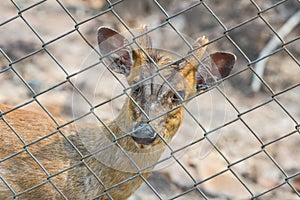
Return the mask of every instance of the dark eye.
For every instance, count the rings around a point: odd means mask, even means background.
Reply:
[[[142,93],[142,87],[138,86],[132,88],[132,93],[136,95],[138,95]]]
[[[183,100],[185,96],[185,91],[181,90],[183,91],[177,91],[177,94],[174,93],[172,97],[171,98],[172,102],[175,103],[180,103],[181,99],[180,100],[180,96]]]
[[[203,90],[203,91],[208,89],[208,85],[202,84],[197,84],[196,88],[198,92],[198,90]]]

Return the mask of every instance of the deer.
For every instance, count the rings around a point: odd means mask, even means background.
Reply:
[[[230,74],[236,60],[236,56],[228,52],[215,52],[202,59],[209,41],[206,37],[199,37],[193,46],[193,51],[188,52],[186,57],[175,60],[167,56],[162,56],[159,50],[152,48],[152,42],[147,33],[148,29],[145,25],[140,32],[142,36],[136,39],[139,48],[134,49],[125,36],[115,30],[108,27],[100,27],[97,34],[99,51],[109,70],[113,73],[118,73],[125,76],[130,88],[125,91],[127,98],[118,116],[111,121],[95,123],[78,123],[66,121],[60,119],[52,120],[45,112],[32,111],[0,104],[0,199],[128,199],[150,175],[152,171],[167,145],[172,139],[182,123],[184,112],[183,106],[194,96],[215,86]]]

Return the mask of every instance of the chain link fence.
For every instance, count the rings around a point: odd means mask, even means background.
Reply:
[[[154,46],[182,57],[186,52],[191,50],[192,41],[203,35],[209,38],[208,52],[221,51],[233,52],[238,58],[230,76],[223,81],[222,85],[193,97],[188,105],[184,106],[185,116],[183,124],[173,141],[167,144],[166,151],[157,163],[150,178],[146,179],[140,173],[112,187],[116,188],[140,175],[144,183],[129,199],[300,199],[300,111],[299,107],[300,91],[300,56],[299,0],[267,1],[252,0],[244,1],[205,1],[147,0],[143,1],[123,0],[114,1],[104,0],[92,1],[88,0],[76,1],[61,0],[25,1],[13,0],[2,2],[0,18],[0,104],[12,105],[11,109],[1,111],[0,119],[3,126],[8,127],[22,145],[19,151],[0,157],[0,168],[22,153],[27,153],[46,175],[40,182],[21,191],[16,191],[6,179],[4,172],[0,172],[0,185],[5,186],[16,200],[48,183],[60,194],[61,198],[67,198],[53,180],[61,174],[68,172],[72,167],[63,167],[54,173],[44,168],[43,163],[27,149],[59,132],[65,139],[63,128],[81,121],[89,122],[89,116],[104,124],[106,120],[112,120],[119,114],[130,88],[123,77],[109,71],[100,59],[97,44],[97,29],[101,26],[110,27],[128,35],[130,42],[139,36],[135,30],[142,24],[147,24]],[[8,115],[22,109],[45,114],[56,129],[28,142],[22,136],[22,130],[12,126]],[[108,199],[111,188],[106,188],[105,194],[92,197],[96,199],[106,195]],[[60,118],[67,119],[67,123],[61,124]],[[1,147],[7,144],[1,140]]]

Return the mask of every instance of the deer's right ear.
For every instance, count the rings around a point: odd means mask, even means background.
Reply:
[[[106,27],[100,27],[98,30],[98,44],[100,52],[103,56],[109,54],[106,58],[107,61],[108,59],[108,66],[114,71],[123,74],[127,76],[130,74],[131,68],[133,64],[132,50],[130,46],[128,46],[129,42],[126,38],[116,31]]]
[[[199,65],[196,75],[197,86],[196,84],[197,91],[209,89],[208,88],[218,82],[215,82],[226,77],[229,75],[234,65],[236,60],[236,56],[234,54],[226,52],[217,52],[210,55],[201,61],[203,65]]]

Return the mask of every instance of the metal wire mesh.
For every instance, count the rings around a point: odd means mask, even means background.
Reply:
[[[22,144],[23,148],[0,159],[0,165],[24,153],[28,154],[46,175],[44,181],[20,192],[15,191],[2,173],[0,178],[16,199],[47,184],[51,184],[62,198],[68,199],[52,179],[82,164],[93,174],[104,188],[105,192],[94,199],[106,196],[111,199],[109,192],[112,188],[116,188],[137,177],[141,177],[145,184],[130,198],[135,199],[186,199],[260,199],[277,198],[300,199],[299,112],[300,64],[299,59],[299,27],[294,28],[286,37],[282,37],[277,31],[282,24],[299,9],[299,2],[290,0],[264,2],[251,0],[238,3],[234,1],[227,2],[215,1],[151,1],[137,2],[125,0],[113,1],[85,1],[74,3],[62,0],[52,1],[20,1],[12,0],[4,4],[1,13],[0,29],[2,37],[0,41],[1,59],[0,80],[1,86],[0,97],[1,103],[13,105],[12,109],[0,112],[1,121],[6,125]],[[148,181],[141,173],[152,166],[142,169],[135,164],[139,172],[134,176],[108,188],[83,159],[98,153],[82,154],[64,132],[64,128],[89,116],[95,117],[106,128],[105,118],[95,111],[122,97],[132,99],[129,92],[133,86],[127,86],[122,78],[110,71],[111,78],[120,86],[122,92],[117,95],[107,97],[98,102],[91,100],[76,81],[80,76],[101,64],[104,69],[109,71],[102,59],[79,68],[82,51],[89,51],[101,58],[95,47],[96,31],[99,26],[104,25],[124,30],[128,32],[133,41],[143,35],[136,34],[133,30],[140,23],[149,23],[151,28],[144,34],[157,32],[166,27],[192,51],[191,43],[186,39],[186,35],[193,37],[203,33],[210,38],[209,49],[217,48],[234,52],[237,56],[237,63],[233,73],[224,80],[226,87],[214,87],[218,95],[215,100],[224,102],[228,115],[219,123],[208,126],[206,116],[199,118],[190,107],[183,105],[186,115],[200,130],[197,137],[181,145],[172,145],[165,140],[167,155],[154,164],[159,166],[172,159],[172,169],[167,166],[154,172]],[[67,140],[81,157],[80,162],[51,174],[29,149],[33,145],[58,133]],[[39,112],[45,113],[57,128],[41,137],[29,142],[24,140],[21,134],[5,117],[18,109],[25,109],[34,105]],[[70,109],[72,103],[64,98],[60,107],[55,102],[60,93],[66,93],[69,99],[71,94],[76,93],[89,109],[75,115],[69,112],[69,122],[61,123],[58,116],[62,114],[65,104]],[[261,50],[273,35],[281,44],[269,53],[258,57]],[[199,148],[205,142],[209,147],[204,157],[194,159],[189,150]],[[255,65],[266,59],[273,60],[264,75],[256,72]],[[263,89],[258,93],[251,93],[249,83],[253,75]],[[192,97],[189,101],[201,99],[207,92]],[[114,139],[113,145],[118,145],[118,138],[111,132]],[[122,152],[134,163],[125,150],[119,146]],[[50,104],[60,108],[58,114]],[[78,49],[71,45],[74,40]],[[36,62],[42,66],[29,65]],[[165,191],[162,187],[167,187],[169,191]],[[48,74],[50,70],[56,75]],[[136,42],[130,43],[139,47]],[[101,147],[98,151],[109,147]]]

